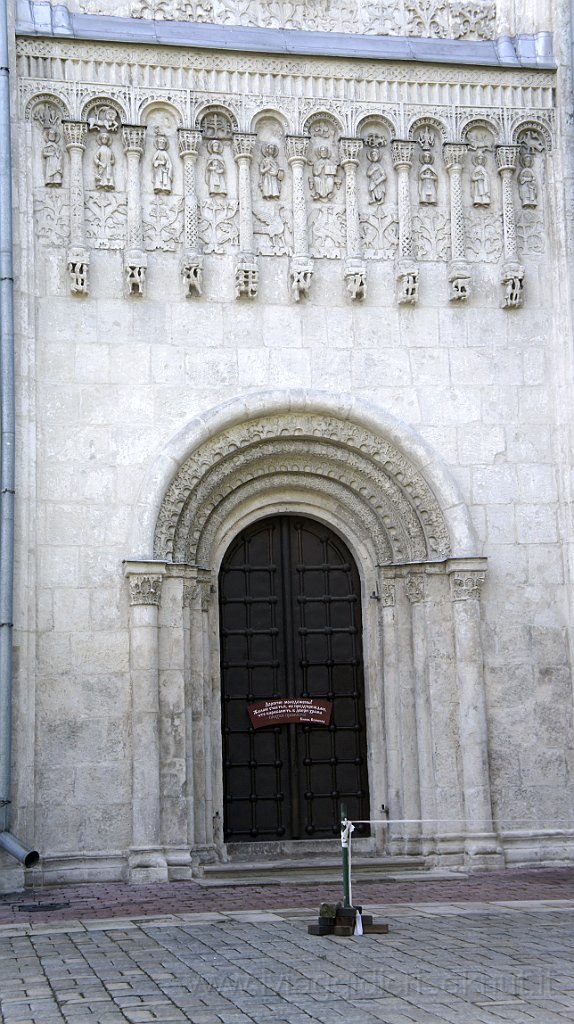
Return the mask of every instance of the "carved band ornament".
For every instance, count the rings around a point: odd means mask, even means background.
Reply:
[[[155,535],[155,558],[207,566],[213,565],[214,553],[226,524],[247,507],[259,508],[263,494],[267,504],[275,498],[302,506],[329,509],[340,524],[352,522],[362,542],[374,547],[379,564],[445,558],[450,554],[450,542],[446,523],[435,496],[421,473],[391,444],[358,425],[326,417],[292,413],[272,416],[234,426],[201,445],[184,463],[168,489],[158,517]]]
[[[471,297],[473,263],[499,263],[503,307],[522,305],[525,279],[524,257],[544,253],[547,238],[541,187],[552,139],[553,112],[546,110],[465,107],[462,87],[449,85],[443,106],[399,103],[388,105],[285,96],[245,95],[242,118],[227,104],[228,96],[171,89],[169,103],[159,89],[139,101],[145,124],[128,113],[126,91],[110,88],[106,97],[62,84],[53,94],[37,93],[33,82],[23,84],[24,109],[34,126],[35,211],[40,245],[66,246],[71,292],[86,294],[90,248],[123,249],[127,294],[145,294],[148,251],[179,252],[183,295],[201,297],[206,257],[230,254],[235,258],[235,295],[251,301],[258,296],[260,258],[287,257],[291,300],[303,301],[313,287],[314,259],[338,260],[350,302],[366,299],[370,263],[394,261],[397,303],[416,304],[424,262],[445,262],[450,302],[462,303]],[[192,110],[192,125],[183,125],[183,109]]]
[[[495,37],[496,21],[496,0],[347,0],[343,3],[339,0],[133,0],[130,7],[131,17],[138,18],[187,21],[228,25],[244,25],[270,28],[384,35],[464,39],[491,39]]]

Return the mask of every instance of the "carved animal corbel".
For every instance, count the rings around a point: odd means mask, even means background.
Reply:
[[[396,271],[396,299],[398,304],[403,305],[415,305],[418,299],[418,281],[419,271],[417,263],[414,260],[404,259],[398,261]]]
[[[502,284],[504,289],[502,307],[508,309],[522,307],[524,299],[524,281],[525,271],[523,266],[515,262],[510,262],[504,265],[502,272]]]
[[[293,301],[299,302],[302,297],[308,296],[311,284],[313,273],[313,264],[311,259],[303,258],[295,258],[291,261],[289,274],[290,276],[290,288]]]
[[[135,250],[125,253],[124,262],[124,269],[126,277],[127,294],[144,296],[147,265],[147,258],[145,253],[139,250]]]
[[[202,296],[203,270],[203,255],[191,252],[184,254],[181,266],[181,273],[185,289],[185,297]]]
[[[449,280],[450,290],[449,299],[453,302],[464,302],[469,299],[471,292],[471,278],[469,265],[462,261],[452,261],[449,267]]]
[[[69,250],[67,258],[67,265],[70,281],[70,290],[73,295],[88,295],[88,280],[89,254],[86,249],[78,248],[74,248]]]

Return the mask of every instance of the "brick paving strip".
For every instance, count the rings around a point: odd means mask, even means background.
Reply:
[[[323,900],[331,901],[341,899],[341,886],[333,883],[323,884],[319,882],[279,884],[241,886],[237,885],[210,887],[195,881],[174,882],[144,886],[135,886],[123,883],[101,883],[33,888],[19,893],[0,895],[0,923],[65,921],[79,918],[152,915],[191,912],[274,909],[288,907],[318,907]],[[428,902],[568,899],[574,895],[574,868],[507,870],[446,880],[436,879],[430,874],[407,880],[361,880],[354,883],[353,890],[355,903],[394,905],[398,904]]]

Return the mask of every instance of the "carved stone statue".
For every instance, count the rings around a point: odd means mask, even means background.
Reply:
[[[95,179],[95,186],[99,189],[109,191],[114,190],[115,186],[114,175],[114,170],[115,158],[111,148],[111,138],[108,132],[100,132],[99,139],[99,145],[94,157]]]
[[[473,156],[474,169],[471,175],[472,197],[474,207],[485,206],[489,206],[491,202],[490,185],[489,177],[485,168],[486,156],[484,150],[477,150]]]
[[[215,139],[208,142],[208,151],[210,155],[206,167],[206,179],[208,190],[210,196],[227,196],[226,166],[223,156],[223,146],[220,141]]]
[[[262,147],[262,158],[259,165],[260,180],[259,185],[263,198],[268,199],[275,199],[280,197],[281,191],[281,184],[284,179],[284,171],[280,167],[276,159],[280,150],[276,144],[271,143]]]
[[[60,145],[60,134],[55,127],[45,128],[45,144],[42,150],[42,157],[44,164],[44,182],[46,186],[53,187],[57,187],[62,184],[63,174],[63,164],[62,151]]]
[[[172,190],[173,170],[173,165],[168,152],[168,142],[167,137],[158,131],[155,141],[156,152],[152,160],[153,182],[154,193],[170,194]]]
[[[387,175],[381,163],[381,154],[379,149],[374,147],[367,148],[367,158],[370,164],[367,170],[368,192],[368,202],[372,205],[378,205],[384,202],[386,194],[386,187]]]
[[[438,177],[437,173],[432,165],[433,158],[431,152],[425,151],[421,154],[421,160],[422,166],[419,172],[419,201],[421,205],[436,205],[437,201],[437,187]]]
[[[336,178],[338,170],[338,164],[332,160],[330,147],[322,145],[318,150],[315,158],[311,163],[312,171],[312,175],[309,179],[309,184],[311,192],[314,198],[324,200],[332,198],[337,184]]]
[[[536,176],[533,167],[533,158],[531,154],[527,153],[522,153],[520,159],[522,169],[518,178],[518,186],[519,194],[523,208],[535,208],[538,204],[538,189]]]

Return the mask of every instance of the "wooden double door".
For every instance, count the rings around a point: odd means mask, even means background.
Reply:
[[[369,819],[369,804],[361,631],[361,603],[358,570],[348,549],[338,536],[315,520],[292,516],[274,516],[257,521],[234,539],[223,560],[219,579],[221,652],[224,803],[224,838],[229,842],[324,838],[339,835],[339,805],[344,801],[350,818]],[[254,729],[247,708],[257,701],[315,697],[332,702],[332,713],[329,725],[299,723],[270,725]],[[368,826],[357,831],[368,835]]]

